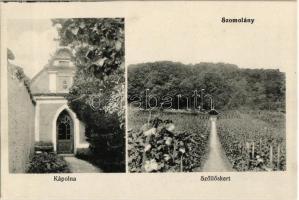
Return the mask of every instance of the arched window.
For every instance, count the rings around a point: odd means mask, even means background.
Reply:
[[[60,140],[67,140],[71,139],[71,134],[72,120],[67,111],[63,110],[65,111],[62,111],[57,120],[58,138]]]

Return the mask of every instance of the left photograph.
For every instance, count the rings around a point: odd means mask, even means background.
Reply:
[[[66,18],[62,19],[7,19],[7,59],[8,117],[9,169],[10,173],[91,173],[126,172],[125,151],[125,78],[124,74],[125,70],[125,22],[124,18]]]

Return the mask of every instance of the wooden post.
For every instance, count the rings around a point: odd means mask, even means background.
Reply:
[[[255,145],[255,143],[253,141],[252,148],[252,159],[254,159]]]
[[[151,116],[151,110],[149,110],[149,115],[147,123],[150,124]]]
[[[270,146],[270,166],[272,169],[273,165],[273,148],[271,144]]]
[[[239,143],[241,154],[242,156],[243,151],[243,147],[242,143]]]
[[[146,153],[147,152],[143,151],[142,164],[143,169],[145,165],[145,162],[147,159]],[[145,144],[149,144],[150,139],[150,135],[146,136]]]
[[[248,169],[249,168],[250,158],[250,146],[248,142],[246,142],[246,157],[247,161],[246,159],[247,165]]]
[[[240,144],[242,145],[241,148],[241,154],[242,156],[244,152],[246,153],[246,151],[245,152],[244,150],[244,144]],[[244,162],[242,162],[242,171],[246,171],[244,169]]]
[[[181,155],[180,164],[180,172],[183,172],[183,155]]]
[[[145,167],[145,162],[147,158],[146,157],[146,152],[144,150],[142,160],[142,169],[146,168]]]
[[[277,170],[280,170],[280,143],[278,146],[277,160]]]
[[[176,151],[177,145],[177,144],[174,140],[173,142],[173,146],[172,159],[174,159]],[[169,152],[169,154],[170,154],[170,153]]]
[[[259,152],[261,155],[262,151],[262,146],[261,142],[262,144],[262,139],[260,139],[259,146]]]

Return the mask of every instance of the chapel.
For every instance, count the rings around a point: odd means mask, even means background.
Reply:
[[[78,149],[83,148],[88,148],[89,145],[85,137],[85,128],[84,123],[79,120],[74,112],[68,107],[66,98],[65,97],[73,83],[73,79],[76,69],[72,61],[73,55],[71,50],[66,47],[59,47],[49,61],[47,65],[44,66],[42,70],[33,77],[31,81],[31,92],[36,103],[35,106],[35,128],[34,132],[35,138],[35,142],[52,142],[55,151],[59,154],[75,154]]]

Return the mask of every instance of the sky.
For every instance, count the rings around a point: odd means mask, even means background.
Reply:
[[[134,6],[127,8],[125,13],[126,57],[126,66],[142,62],[151,62],[165,60],[176,61],[188,64],[193,64],[201,62],[219,62],[235,64],[243,68],[278,68],[283,71],[295,64],[294,57],[296,45],[295,39],[296,33],[295,11],[290,4],[274,4],[259,6],[251,6],[250,2],[246,7],[234,3],[236,10],[228,3],[221,6],[212,6],[205,2],[194,5],[185,4],[173,6],[163,4],[158,7],[153,3],[141,10]],[[50,19],[9,19],[7,31],[8,35],[8,46],[13,52],[16,58],[14,62],[24,68],[25,72],[30,78],[41,70],[55,50],[58,44],[54,40],[57,36],[57,32]],[[223,16],[227,18],[234,18],[247,17],[256,19],[254,24],[223,24],[221,20]]]
[[[203,2],[192,7],[183,4],[178,7],[168,7],[162,11],[157,9],[148,8],[142,10],[142,16],[131,14],[127,28],[127,41],[132,48],[128,47],[126,51],[130,63],[136,63],[145,61],[166,60],[178,61],[185,63],[212,62],[219,62],[236,64],[240,67],[247,68],[279,68],[284,72],[286,67],[294,67],[294,57],[296,46],[296,14],[293,10],[297,7],[292,4],[273,4],[273,2],[257,5],[248,1],[245,6],[240,2],[235,2],[231,3],[227,2],[220,6],[216,4],[212,9],[210,2]],[[222,17],[231,18],[237,18],[246,17],[255,19],[255,24],[225,24],[221,23]]]
[[[55,51],[57,44],[54,40],[58,35],[55,27],[53,27],[50,19],[35,20],[29,19],[16,19],[12,20],[8,20],[8,24],[7,35],[8,43],[7,47],[11,49],[15,56],[15,60],[12,62],[23,68],[26,75],[31,78],[43,68],[48,62],[48,61]]]

